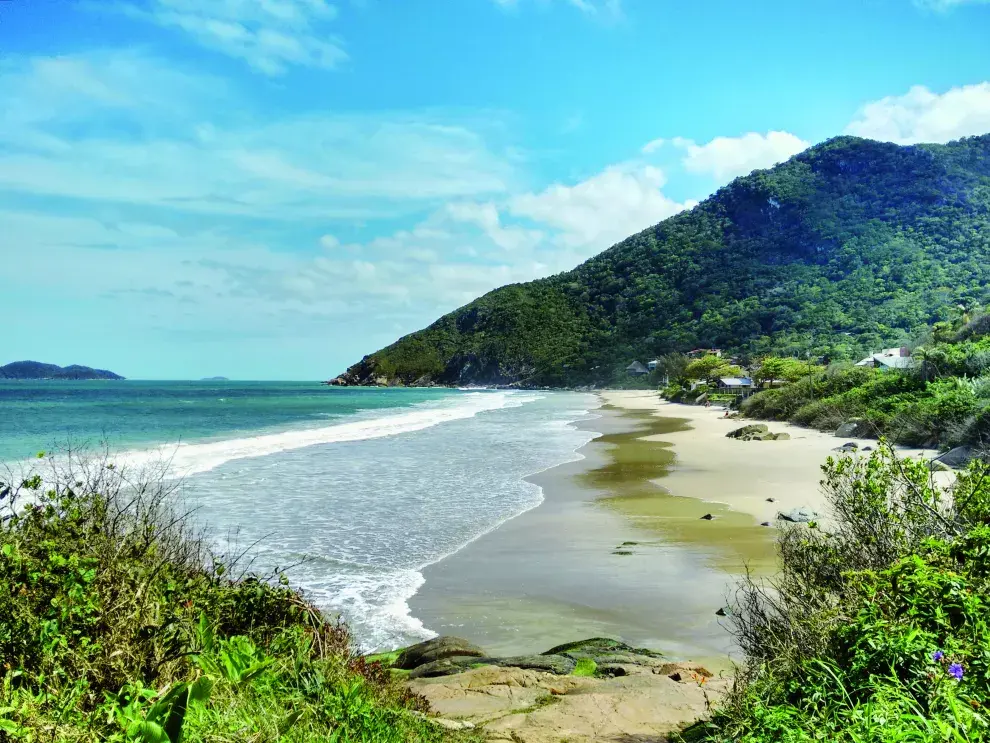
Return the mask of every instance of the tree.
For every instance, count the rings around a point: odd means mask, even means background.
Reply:
[[[729,364],[721,358],[713,354],[710,354],[690,362],[685,369],[684,375],[688,379],[710,381],[723,377],[739,376],[743,373],[740,367]]]
[[[816,368],[799,359],[793,358],[783,358],[770,356],[763,359],[759,367],[753,374],[754,381],[761,384],[775,380],[793,382],[810,374]]]

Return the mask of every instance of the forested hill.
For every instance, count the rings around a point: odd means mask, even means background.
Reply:
[[[109,380],[120,380],[124,378],[112,372],[78,365],[72,365],[65,367],[33,361],[22,361],[0,366],[0,379],[38,380],[43,379],[78,380],[92,380],[96,379]]]
[[[629,238],[571,271],[542,280],[499,288],[364,359],[337,380],[344,384],[416,384],[517,383],[529,385],[565,385],[611,381],[634,359],[644,361],[669,351],[718,346],[745,355],[769,350],[792,356],[810,350],[833,359],[852,358],[863,352],[909,341],[915,332],[941,319],[953,304],[984,303],[990,291],[990,134],[941,145],[902,146],[843,136],[812,147],[784,164],[734,180],[700,205]]]

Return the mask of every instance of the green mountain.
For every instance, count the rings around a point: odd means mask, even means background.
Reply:
[[[0,379],[36,380],[43,379],[78,380],[91,380],[95,379],[112,380],[120,380],[124,378],[112,372],[78,365],[72,365],[65,367],[33,361],[22,361],[0,366]]]
[[[838,137],[811,148],[783,164],[735,180],[700,205],[630,237],[565,274],[497,289],[364,359],[331,383],[340,384],[478,384],[563,385],[607,382],[620,377],[632,359],[643,361],[666,352],[716,346],[744,356],[772,350],[789,356],[809,352],[836,360],[899,344],[944,317],[951,305],[983,303],[990,293],[990,134],[941,145],[902,146],[849,137]]]

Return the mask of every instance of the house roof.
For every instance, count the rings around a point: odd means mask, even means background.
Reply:
[[[740,378],[738,377],[726,377],[720,379],[720,382],[727,387],[733,387],[752,386],[753,384],[752,379],[745,377]]]
[[[629,364],[626,368],[626,372],[635,372],[648,373],[649,370],[640,362],[637,360]]]
[[[873,365],[899,369],[910,368],[914,362],[910,356],[902,356],[898,353],[889,353],[886,352],[874,354],[858,362],[855,366],[866,366]],[[900,349],[892,349],[896,352]]]

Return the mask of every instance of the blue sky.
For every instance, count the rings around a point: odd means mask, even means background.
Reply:
[[[566,270],[624,237],[689,207],[740,174],[781,161],[813,143],[844,132],[896,142],[943,141],[990,131],[990,3],[973,0],[683,1],[666,0],[11,0],[0,3],[0,312],[0,363],[22,359],[101,366],[135,378],[321,379],[494,287]]]

